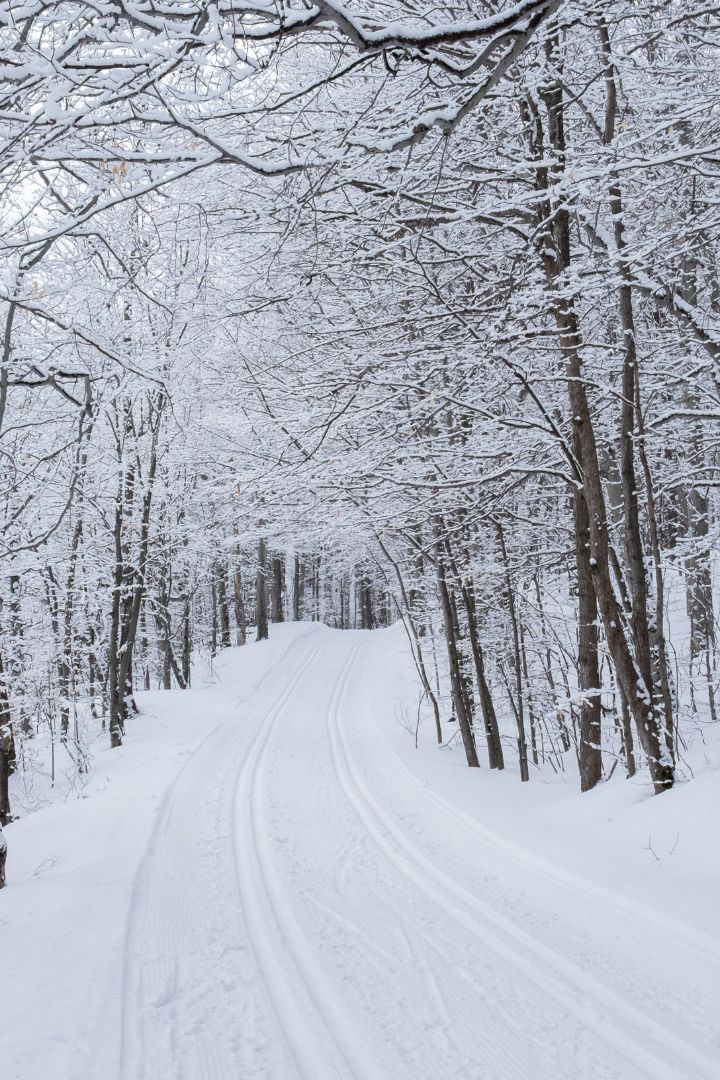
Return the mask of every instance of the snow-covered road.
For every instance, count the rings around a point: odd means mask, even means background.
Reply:
[[[516,777],[466,769],[461,748],[436,749],[428,724],[415,750],[417,680],[401,627],[369,633],[339,632],[307,624],[274,628],[271,642],[223,652],[207,685],[191,691],[146,693],[121,752],[100,748],[81,797],[56,802],[9,825],[8,888],[0,894],[0,959],[5,993],[0,1010],[0,1076],[5,1080],[312,1080],[703,1080],[720,1077],[719,791],[717,772],[698,758],[693,781],[655,799],[646,780],[614,781],[581,798],[570,775],[520,785]]]
[[[190,757],[168,792],[134,884],[126,935],[120,1080],[631,1080],[697,1080],[720,1077],[720,946],[713,936],[646,903],[559,868],[476,821],[463,807],[422,780],[399,755],[391,733],[394,723],[377,704],[393,674],[386,634],[333,633],[321,627],[304,629],[243,705],[243,724],[234,715],[214,730]]]

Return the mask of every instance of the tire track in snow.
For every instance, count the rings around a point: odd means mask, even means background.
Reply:
[[[671,934],[675,940],[681,939],[686,946],[704,957],[709,953],[720,959],[720,944],[707,934],[655,909],[551,864],[539,856],[535,856],[494,832],[460,809],[422,782],[405,764],[395,750],[378,722],[372,707],[367,705],[366,713],[382,741],[398,772],[429,802],[435,805],[483,843],[523,868],[528,869],[561,889],[605,906],[609,905],[626,914],[652,924],[660,931]]]
[[[429,1015],[435,1018],[425,1030],[409,1028],[412,1042],[418,1041],[421,1057],[406,1066],[408,1076],[452,1076],[462,1080],[488,1080],[503,1076],[535,1076],[527,1051],[522,1022],[498,1023],[498,1000],[495,1001],[496,1026],[492,1027],[492,1041],[488,1043],[486,1023],[484,1033],[467,995],[454,996],[453,1005],[445,1000],[438,976],[429,958],[433,952],[452,973],[453,986],[460,974],[484,1002],[487,986],[481,986],[455,961],[448,960],[453,948],[429,941],[428,933],[436,937],[438,927],[447,915],[446,909],[438,905],[436,898],[417,888],[415,883],[390,859],[392,867],[414,896],[419,896],[433,919],[433,928],[425,931],[414,925],[409,936],[405,926],[414,911],[388,889],[386,872],[382,868],[387,856],[382,850],[379,881],[385,882],[382,897],[407,953],[404,965],[413,964],[419,978],[398,991],[404,997],[412,989],[416,1007],[411,1013],[420,1017],[424,1005],[430,1004]],[[326,713],[326,730],[330,753],[330,761],[340,793],[353,817],[358,820],[357,811],[338,775],[333,746],[333,728],[338,725],[343,702],[358,654],[368,641],[366,634],[353,649],[346,665],[344,683]],[[475,1048],[474,1053],[456,1037],[458,1023],[467,1032],[474,1032]],[[438,1059],[434,1057],[435,1046],[428,1046],[426,1040],[432,1026],[433,1038],[442,1040],[442,1051]],[[367,1080],[378,1080],[383,1074],[376,1067],[367,1071]],[[489,979],[494,991],[498,991],[497,972]],[[368,832],[361,818],[358,823],[363,837],[368,838]],[[478,1046],[482,1046],[482,1064],[477,1056]],[[372,949],[372,943],[365,941],[365,953]],[[378,847],[370,834],[370,848]],[[352,846],[360,846],[356,835]]]
[[[274,732],[281,714],[322,649],[321,644],[313,651],[307,663],[295,676],[262,725],[245,759],[236,787],[234,844],[237,878],[248,932],[275,1011],[278,1026],[286,1041],[298,1074],[304,1080],[357,1080],[363,1077],[377,1077],[377,1072],[367,1067],[365,1055],[352,1025],[327,987],[314,955],[294,915],[274,866],[273,856],[263,813],[264,778]],[[342,696],[355,656],[356,649],[346,659],[335,682],[329,707],[331,712]]]
[[[707,1030],[705,1016],[713,1023],[720,1012],[720,967],[708,967],[708,957],[720,959],[720,944],[709,935],[649,906],[559,867],[505,839],[456,806],[419,779],[405,764],[388,739],[371,706],[366,704],[366,715],[381,740],[395,771],[423,796],[423,800],[439,809],[445,816],[460,825],[465,833],[479,843],[567,895],[591,902],[601,912],[613,907],[630,924],[631,940],[637,945],[638,933],[650,943],[644,952],[645,964],[655,958],[647,977],[656,1001],[663,1005],[663,992],[658,978],[671,972],[670,993],[677,992],[682,983],[685,1001],[694,1001],[691,1017],[697,1031],[703,1033]],[[696,962],[685,971],[685,967],[673,969],[662,941],[668,941],[695,957]],[[657,933],[657,940],[653,942],[648,936]],[[524,885],[528,890],[531,883],[525,880]],[[702,1012],[697,1008],[702,1001]],[[703,966],[697,968],[698,959]]]
[[[235,757],[241,733],[232,719],[240,706],[260,693],[292,660],[292,654],[300,647],[306,654],[308,634],[290,643],[250,693],[236,697],[222,719],[192,753],[164,795],[151,836],[134,883],[127,921],[123,989],[123,1013],[120,1026],[119,1071],[120,1080],[174,1080],[183,1075],[195,1080],[226,1078],[228,1064],[234,1077],[242,1049],[224,1045],[231,1059],[223,1061],[223,1052],[198,1019],[195,1006],[204,993],[217,994],[218,975],[228,967],[223,997],[231,996],[247,944],[240,935],[239,900],[235,885],[233,852],[224,850],[223,820],[229,848],[233,825],[237,772]],[[200,948],[195,947],[195,958],[204,954],[204,968],[190,972],[189,987],[178,983],[178,958],[187,959],[193,947],[192,933],[201,934]],[[220,886],[233,882],[228,896],[218,886],[211,897],[190,877],[202,872],[206,856]],[[243,1007],[261,1023],[261,1007],[246,980]],[[278,700],[285,699],[290,684],[307,669],[310,658],[305,654],[286,682]],[[192,1052],[180,1061],[177,1040],[180,1033],[190,1037]],[[221,955],[213,960],[212,952],[218,948],[218,935],[224,931],[237,942],[223,945]],[[222,873],[221,860],[227,854],[230,873]],[[188,821],[188,802],[192,806],[189,830],[178,824]],[[222,805],[229,788],[230,806]],[[188,865],[188,851],[196,861]],[[187,835],[198,830],[197,838]]]
[[[541,943],[501,914],[481,901],[440,869],[410,842],[364,784],[352,761],[339,719],[339,709],[329,711],[329,730],[333,762],[341,788],[368,833],[390,862],[430,899],[473,934],[476,939],[511,965],[578,1020],[579,1024],[593,1031],[602,1042],[610,1042],[616,1051],[651,1080],[701,1080],[719,1080],[720,1064],[702,1051],[679,1038],[568,959]],[[638,1043],[638,1031],[647,1036],[647,1043]],[[354,661],[363,643],[351,654],[350,665]],[[668,1054],[678,1064],[668,1062]]]

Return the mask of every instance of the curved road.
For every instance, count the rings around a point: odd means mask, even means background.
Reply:
[[[188,761],[165,802],[135,887],[127,942],[120,1080],[690,1080],[720,1079],[720,952],[716,942],[641,906],[557,869],[498,838],[426,787],[397,759],[372,711],[372,684],[385,663],[381,637],[359,632],[331,633],[320,627],[301,636],[242,709],[217,729]]]

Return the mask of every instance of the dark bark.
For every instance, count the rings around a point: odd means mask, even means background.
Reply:
[[[360,628],[366,630],[373,629],[375,625],[375,619],[373,603],[373,589],[371,581],[364,574],[359,580],[358,585],[360,616]]]
[[[234,610],[236,626],[236,644],[239,646],[245,645],[247,638],[247,621],[243,589],[241,562],[241,554],[238,548],[235,557],[235,567],[233,577],[234,603]]]
[[[522,674],[522,667],[519,625],[515,602],[515,592],[511,577],[508,557],[503,528],[499,522],[496,526],[501,556],[503,563],[505,575],[505,598],[510,622],[513,645],[513,664],[515,676],[515,685],[516,697],[515,710],[518,732],[518,750],[521,781],[525,782],[529,781],[528,753],[524,719],[524,704]]]
[[[213,577],[210,588],[211,602],[211,621],[210,644],[210,654],[213,658],[217,655],[218,641],[218,615],[217,592],[216,582]]]
[[[133,651],[138,631],[141,610],[146,590],[146,575],[150,536],[150,523],[154,485],[157,469],[158,440],[166,399],[164,391],[158,391],[149,398],[148,407],[151,438],[144,492],[140,506],[139,539],[136,558],[131,560],[124,539],[124,526],[126,515],[132,511],[139,464],[132,464],[120,479],[116,498],[114,532],[115,564],[109,656],[109,702],[111,747],[118,747],[122,742],[126,719],[131,709],[137,711],[133,694]],[[118,460],[122,461],[122,451],[118,446]]]
[[[0,656],[0,827],[9,823],[12,819],[9,791],[9,779],[16,766],[16,757],[8,693],[5,678],[5,668],[2,656]]]
[[[641,531],[635,454],[638,435],[636,420],[641,422],[639,403],[639,373],[633,300],[632,274],[629,265],[624,223],[624,211],[621,185],[618,172],[610,171],[609,202],[612,214],[618,273],[620,278],[618,294],[623,357],[620,437],[620,471],[623,499],[626,558],[631,602],[631,626],[637,663],[649,694],[654,703],[662,700],[666,730],[671,733],[673,725],[673,710],[669,695],[667,667],[663,640],[659,643],[656,635],[662,636],[662,610],[656,611],[653,629],[655,637],[655,664],[653,658],[646,560]],[[599,30],[605,62],[606,104],[604,142],[609,147],[614,141],[617,110],[616,74],[608,29],[602,18]],[[655,575],[660,597],[664,594],[659,552],[655,553]],[[644,468],[648,500],[653,497],[649,466],[645,457]],[[670,735],[668,751],[672,755],[672,739]],[[650,527],[656,529],[654,512]],[[657,670],[659,678],[659,686],[654,675]]]
[[[256,578],[256,641],[268,640],[268,565],[267,540],[261,539],[258,544],[258,562]]]
[[[120,484],[116,496],[114,526],[113,533],[115,558],[114,563],[109,645],[108,652],[108,698],[110,735],[111,747],[116,748],[122,744],[126,714],[119,676],[119,650],[120,646],[123,575],[122,529],[123,520],[122,505],[122,484]]]
[[[182,621],[182,677],[185,687],[189,687],[191,680],[192,629],[192,606],[190,597],[187,596],[184,603]]]
[[[228,648],[231,644],[230,615],[228,595],[227,569],[224,563],[217,563],[215,570],[215,577],[217,594],[219,632],[220,644],[222,648]]]
[[[171,628],[170,599],[171,587],[170,568],[165,566],[159,576],[155,610],[155,617],[158,639],[158,646],[163,676],[163,689],[170,689],[172,668],[171,657]]]
[[[602,721],[598,649],[598,614],[590,554],[590,534],[588,510],[583,491],[577,490],[574,499],[574,524],[578,598],[578,686],[580,693],[580,724],[578,754],[581,786],[583,792],[591,789],[600,782],[602,775],[601,726]]]
[[[302,615],[304,584],[304,568],[300,556],[296,553],[294,559],[293,587],[292,604],[292,616],[294,621],[299,621]]]
[[[273,622],[279,623],[284,621],[284,608],[283,604],[285,571],[284,570],[284,560],[282,556],[278,555],[273,555],[271,562],[271,618]]]
[[[489,768],[500,770],[504,769],[504,758],[497,718],[491,691],[486,676],[484,658],[478,631],[474,592],[471,583],[466,583],[462,590],[468,621],[469,634],[474,661],[481,708],[487,743]]]
[[[530,744],[533,763],[537,767],[539,763],[538,738],[538,727],[531,681],[525,643],[525,629],[523,621],[519,618],[518,622],[520,654],[527,704],[527,708],[530,732]]]
[[[312,569],[312,579],[311,583],[312,589],[312,620],[319,621],[321,617],[321,566],[322,558],[320,552],[313,556],[311,561]]]
[[[636,660],[623,611],[617,601],[612,584],[606,510],[594,428],[587,391],[582,355],[582,339],[573,296],[564,285],[564,278],[571,266],[570,216],[566,205],[551,206],[549,198],[538,207],[541,227],[539,241],[540,256],[547,277],[552,309],[565,368],[578,466],[588,514],[591,565],[595,592],[609,650],[617,678],[636,726],[656,792],[665,790],[673,785],[674,769],[662,737],[661,721]],[[556,156],[555,177],[560,181],[564,170],[565,147],[563,90],[560,82],[556,81],[544,91],[550,141]],[[538,164],[536,174],[539,191],[547,196],[551,186],[547,165]],[[541,130],[539,124],[535,134],[534,151],[540,160],[543,156]],[[556,43],[547,47],[554,67],[561,66]]]
[[[451,685],[451,692],[456,719],[458,723],[468,766],[479,767],[479,763],[473,730],[471,706],[467,696],[459,645],[459,635],[443,558],[440,526],[436,522],[435,529],[436,576],[441,606],[449,664]]]

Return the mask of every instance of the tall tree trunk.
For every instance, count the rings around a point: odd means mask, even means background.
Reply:
[[[504,769],[504,758],[497,717],[491,692],[486,676],[483,652],[481,647],[477,622],[475,597],[472,582],[467,579],[462,586],[462,594],[466,611],[471,646],[474,662],[487,745],[489,768],[500,770]]]
[[[538,239],[540,257],[546,273],[560,350],[565,365],[568,393],[584,495],[588,512],[591,566],[595,591],[610,655],[645,753],[656,793],[665,790],[673,785],[674,769],[662,737],[661,721],[635,659],[623,612],[617,601],[612,584],[606,511],[593,422],[588,398],[581,350],[582,341],[574,298],[565,285],[564,279],[571,266],[570,216],[564,203],[551,208],[549,201],[539,206],[540,221],[546,225]],[[559,182],[564,172],[565,148],[563,88],[559,80],[544,90],[551,144],[556,156],[555,176]],[[546,164],[537,164],[536,173],[540,193],[549,194],[550,178]],[[562,67],[556,40],[548,49],[555,70]],[[534,148],[540,162],[543,158],[542,137],[538,129]]]
[[[247,638],[247,622],[243,588],[241,562],[241,553],[238,547],[235,557],[235,567],[233,577],[234,601],[234,609],[236,625],[236,644],[239,646],[245,645]]]
[[[598,615],[590,553],[590,531],[588,511],[583,491],[579,489],[575,492],[573,502],[578,595],[578,685],[580,693],[580,727],[578,753],[581,788],[583,792],[590,790],[600,782],[602,775],[601,725],[602,720],[598,650]]]
[[[512,634],[517,703],[516,716],[518,731],[518,750],[521,781],[525,782],[529,781],[529,769],[527,743],[524,720],[524,701],[522,677],[522,668],[519,624],[515,602],[515,593],[511,576],[503,526],[498,522],[496,526],[499,545],[505,573],[505,593]]]
[[[5,669],[2,656],[0,654],[0,827],[9,823],[12,819],[9,791],[9,779],[16,766],[15,748],[8,694],[5,678]]]
[[[271,563],[271,618],[273,622],[279,623],[284,621],[283,597],[284,587],[284,558],[279,555],[273,555]]]
[[[192,636],[192,603],[191,598],[188,594],[184,600],[182,620],[182,631],[181,635],[182,645],[182,655],[181,660],[183,681],[185,686],[189,688],[191,680]]]
[[[123,522],[122,505],[123,483],[121,478],[116,495],[113,536],[114,548],[113,590],[112,594],[108,656],[108,704],[110,737],[111,747],[116,748],[120,746],[123,740],[125,719],[124,688],[119,678],[120,647],[123,576],[122,526]]]
[[[211,612],[210,645],[210,654],[213,659],[216,656],[218,647],[218,617],[217,586],[214,576],[210,584]]]
[[[116,498],[114,530],[115,564],[109,657],[109,693],[111,746],[116,747],[122,744],[125,722],[131,708],[137,712],[133,694],[133,651],[138,631],[141,610],[146,591],[146,576],[149,550],[151,512],[158,457],[158,442],[162,419],[167,400],[164,391],[157,391],[149,397],[148,404],[151,439],[145,486],[140,508],[139,539],[136,560],[130,561],[125,549],[123,531],[125,507],[132,508],[139,467],[137,463],[121,475]],[[118,453],[118,460],[122,461],[122,454]]]
[[[436,523],[434,528],[435,536],[436,571],[438,591],[441,604],[450,672],[451,692],[456,719],[458,723],[468,766],[479,767],[479,763],[473,730],[471,707],[468,700],[459,648],[457,628],[443,558],[441,531],[440,524]]]
[[[361,629],[368,630],[373,629],[375,625],[375,619],[373,607],[373,590],[372,583],[364,572],[358,583],[360,612],[361,618]]]
[[[215,581],[216,579],[220,642],[222,648],[227,648],[231,646],[230,615],[228,597],[227,568],[224,562],[216,564]]]
[[[267,541],[263,537],[258,544],[258,563],[256,579],[256,641],[268,640],[268,583],[267,579],[268,561]]]
[[[322,557],[320,553],[316,553],[313,557],[312,564],[313,575],[312,580],[313,610],[313,621],[320,621],[321,617],[321,569]]]
[[[635,449],[638,442],[636,419],[641,420],[639,405],[639,389],[640,381],[632,289],[632,276],[628,260],[622,192],[619,175],[615,170],[610,170],[609,203],[612,216],[619,277],[619,313],[623,344],[623,359],[620,440],[620,470],[623,498],[625,543],[631,600],[631,624],[637,662],[650,698],[655,703],[658,716],[662,705],[666,732],[671,733],[674,723],[662,629],[663,611],[656,611],[652,629],[655,640],[655,665],[653,659],[646,559],[641,533],[638,494],[639,485],[635,467]],[[604,134],[604,144],[610,148],[614,143],[617,112],[617,96],[616,75],[607,23],[601,18],[599,28],[605,63],[606,102]],[[655,576],[660,598],[663,594],[662,570],[658,551],[655,560]],[[645,459],[645,472],[648,500],[653,496],[648,463]],[[672,757],[672,737],[666,741],[667,752]],[[659,687],[655,678],[656,669],[659,673]]]
[[[302,615],[302,611],[304,584],[304,567],[301,561],[300,555],[296,553],[294,559],[293,585],[292,604],[292,617],[294,621],[300,621]]]
[[[157,641],[160,659],[164,689],[171,689],[171,674],[172,668],[170,656],[171,648],[170,595],[171,586],[169,566],[165,565],[162,569],[159,576],[155,612],[155,618],[158,637]]]

